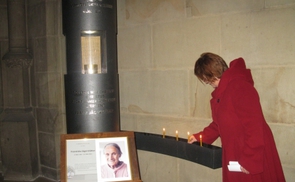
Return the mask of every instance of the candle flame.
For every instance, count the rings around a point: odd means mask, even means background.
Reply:
[[[190,132],[187,132],[188,138],[187,138],[189,142],[190,138]]]

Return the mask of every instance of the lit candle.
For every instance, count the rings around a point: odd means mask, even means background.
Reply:
[[[187,132],[188,138],[188,142],[190,138],[190,132]]]
[[[176,130],[176,139],[178,142],[178,130]]]
[[[202,135],[200,135],[200,146],[202,146]]]
[[[165,138],[165,128],[163,128],[163,138]]]

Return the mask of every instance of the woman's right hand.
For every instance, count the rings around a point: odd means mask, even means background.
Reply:
[[[191,135],[188,140],[188,143],[191,144],[192,144],[192,143],[197,141],[195,137],[192,135]]]

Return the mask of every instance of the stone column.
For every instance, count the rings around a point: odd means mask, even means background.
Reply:
[[[4,111],[1,115],[1,144],[4,180],[33,180],[39,173],[38,162],[36,128],[36,124],[31,105],[30,86],[30,70],[33,60],[27,49],[27,38],[26,15],[26,0],[8,0],[8,15],[9,49],[2,59],[3,100],[3,105]]]

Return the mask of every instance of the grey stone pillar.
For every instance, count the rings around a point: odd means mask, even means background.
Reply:
[[[1,113],[1,143],[2,159],[4,178],[6,180],[32,180],[39,174],[38,161],[36,129],[36,124],[31,105],[30,88],[30,70],[33,60],[27,49],[26,7],[25,0],[8,0],[8,17],[9,39],[9,49],[2,59],[3,100],[3,113]]]

